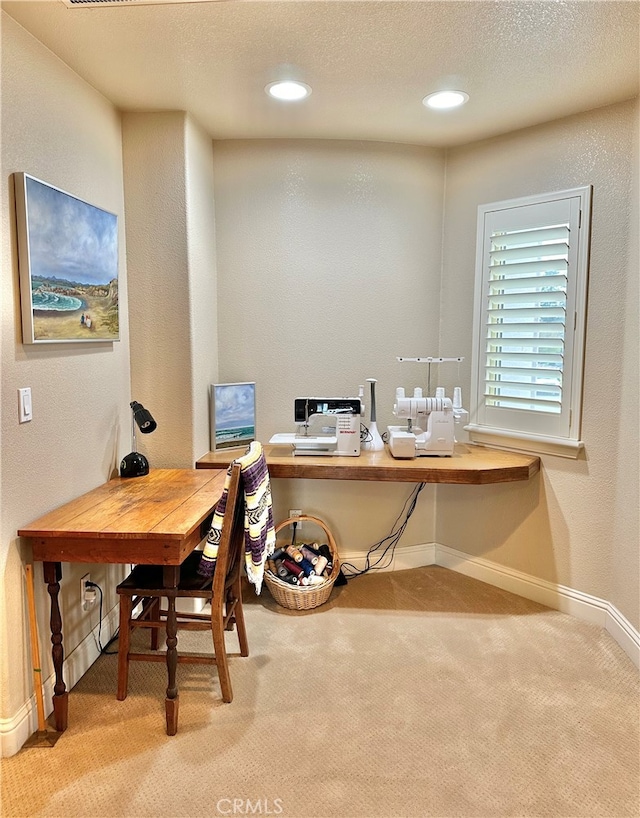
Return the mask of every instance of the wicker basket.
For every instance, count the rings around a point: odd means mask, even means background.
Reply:
[[[276,526],[276,534],[284,528],[294,522],[307,521],[311,522],[322,528],[326,535],[328,546],[333,558],[333,567],[330,574],[325,583],[320,585],[304,586],[290,585],[268,571],[265,572],[264,579],[266,584],[277,603],[286,608],[296,610],[307,610],[315,608],[325,603],[330,595],[335,581],[340,571],[340,567],[335,540],[331,532],[323,521],[318,518],[307,515],[300,515],[299,517],[286,519]]]

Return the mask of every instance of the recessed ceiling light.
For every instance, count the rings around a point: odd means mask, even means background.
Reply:
[[[307,85],[301,82],[295,81],[278,81],[268,84],[265,89],[266,93],[275,98],[280,100],[291,101],[297,101],[305,98],[310,94],[312,89]]]
[[[467,102],[469,98],[468,94],[462,91],[440,91],[428,95],[422,101],[425,106],[435,109],[445,109],[457,107]]]

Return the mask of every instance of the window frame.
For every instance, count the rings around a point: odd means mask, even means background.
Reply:
[[[540,454],[552,454],[576,459],[584,446],[581,436],[583,381],[587,312],[587,294],[590,246],[592,186],[588,185],[560,191],[505,200],[478,206],[476,253],[470,422],[466,428],[472,442]],[[491,214],[539,205],[556,203],[567,199],[568,207],[577,209],[577,236],[570,235],[568,256],[571,260],[567,273],[567,311],[562,350],[570,350],[568,366],[563,368],[561,411],[562,420],[558,422],[558,415],[544,417],[544,413],[528,409],[505,409],[486,406],[484,390],[486,359],[486,318],[489,296],[488,264],[490,233],[487,222]],[[517,416],[517,423],[509,422]]]

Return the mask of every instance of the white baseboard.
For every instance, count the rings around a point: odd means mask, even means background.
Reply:
[[[640,668],[640,634],[619,611],[615,606],[609,605],[607,621],[605,627],[608,632],[631,659],[636,666]]]
[[[635,665],[640,668],[640,634],[614,605],[607,601],[562,585],[549,582],[485,559],[469,555],[438,543],[430,543],[411,546],[397,546],[393,558],[383,561],[384,571],[400,570],[434,564],[452,570],[544,605],[606,629]],[[366,555],[359,554],[341,555],[341,562],[351,564],[359,570],[364,569]]]
[[[410,546],[396,546],[393,555],[380,559],[380,566],[376,565],[378,557],[374,555],[371,558],[371,563],[377,571],[395,571],[431,565],[436,563],[436,542],[427,544],[418,544]],[[366,554],[359,553],[355,554],[341,554],[340,559],[342,564],[348,563],[358,571],[364,570],[366,563]],[[344,572],[348,574],[348,570]]]
[[[75,649],[64,659],[63,672],[67,691],[71,690],[84,674],[93,664],[100,654],[98,643],[98,634],[100,628],[100,640],[103,646],[107,644],[115,633],[118,626],[118,606],[116,605],[102,618],[101,627],[97,624]],[[0,720],[0,745],[2,757],[8,757],[17,753],[30,736],[38,730],[36,699],[34,694],[19,710],[13,717]],[[43,684],[43,692],[45,715],[49,716],[53,710],[52,698],[56,675],[52,672]],[[51,664],[50,660],[41,662],[47,667]]]
[[[207,604],[207,600],[199,598],[178,598],[176,601],[176,611],[180,613],[201,613]],[[163,597],[162,604],[166,606],[166,601]]]

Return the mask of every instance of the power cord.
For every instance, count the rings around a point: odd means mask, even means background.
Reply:
[[[360,427],[360,439],[361,445],[372,442],[374,438],[369,428],[365,424],[361,422]],[[385,431],[380,434],[380,438],[387,444],[389,435],[388,431]]]
[[[364,568],[360,571],[352,563],[342,563],[341,567],[348,579],[363,575],[372,570],[383,570],[391,565],[396,547],[416,507],[419,496],[426,484],[424,482],[416,485],[405,502],[401,511],[393,525],[390,534],[370,547],[367,553]]]
[[[361,422],[360,425],[360,440],[362,444],[373,441],[373,436],[371,433],[369,428],[365,424]]]
[[[103,610],[103,593],[102,589],[98,584],[91,581],[87,581],[84,587],[97,589],[100,598],[99,601],[99,613],[98,634],[96,640],[100,654],[111,655],[117,654],[117,651],[107,651],[108,647],[115,641],[117,640],[119,633],[119,629],[117,629],[115,633],[106,645],[103,647],[101,643],[102,612]]]

